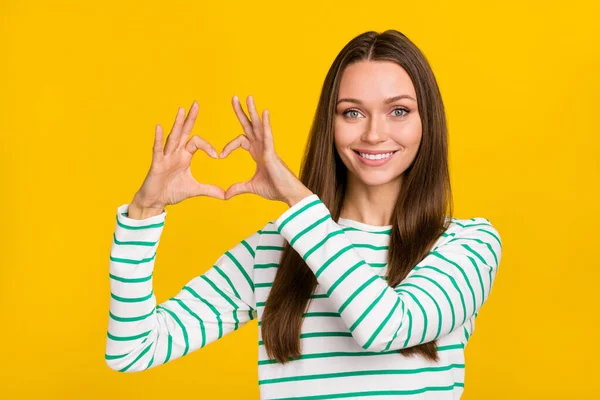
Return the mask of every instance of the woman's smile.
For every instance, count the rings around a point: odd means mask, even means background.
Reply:
[[[370,166],[380,166],[385,164],[392,158],[396,151],[382,152],[364,152],[357,150],[353,150],[359,160],[364,164]]]

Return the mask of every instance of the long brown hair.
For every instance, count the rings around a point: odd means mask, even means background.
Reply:
[[[335,59],[325,78],[314,119],[310,131],[300,173],[300,179],[306,187],[316,194],[329,210],[333,219],[338,221],[347,183],[347,171],[334,146],[334,115],[342,73],[347,66],[357,61],[389,61],[397,63],[408,73],[415,88],[422,127],[422,140],[414,161],[403,174],[402,188],[396,202],[388,253],[388,283],[392,288],[399,284],[407,275],[428,253],[435,242],[448,227],[446,216],[447,207],[451,218],[453,208],[449,175],[447,147],[447,127],[443,103],[437,82],[425,56],[405,35],[395,30],[387,30],[380,34],[370,30],[349,41]],[[286,242],[279,266],[262,317],[262,338],[269,358],[285,363],[291,358],[300,358],[300,336],[303,314],[317,285],[317,279],[298,253]],[[404,355],[421,355],[433,361],[439,360],[435,341],[399,350]]]

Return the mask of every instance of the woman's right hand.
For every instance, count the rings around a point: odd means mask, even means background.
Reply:
[[[179,108],[177,116],[163,150],[163,136],[162,127],[157,124],[156,129],[151,167],[142,185],[134,197],[132,205],[138,209],[162,211],[165,206],[176,204],[188,198],[198,196],[207,196],[224,200],[224,190],[216,185],[199,183],[192,175],[190,169],[191,159],[199,148],[214,158],[218,158],[218,154],[212,145],[202,138],[196,135],[187,140],[194,125],[199,109],[198,103],[194,101],[186,119],[184,108]]]

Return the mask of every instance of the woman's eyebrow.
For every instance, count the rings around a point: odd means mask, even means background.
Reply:
[[[383,103],[388,104],[401,99],[406,98],[411,100],[416,101],[413,97],[407,94],[402,94],[404,95],[400,95],[388,98]],[[359,100],[354,98],[341,98],[343,99],[339,99],[336,105],[342,102],[349,102],[358,104],[362,104],[363,103]]]

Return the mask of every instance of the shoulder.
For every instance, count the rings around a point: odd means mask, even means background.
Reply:
[[[455,232],[461,236],[481,236],[481,233],[485,234],[492,235],[500,242],[500,234],[497,228],[492,223],[490,220],[484,217],[475,217],[467,219],[451,218],[450,228]]]
[[[490,220],[484,217],[476,217],[467,219],[455,218],[451,218],[448,229],[443,233],[435,247],[432,253],[459,254],[464,254],[473,255],[482,260],[487,259],[491,263],[498,265],[502,252],[502,240],[498,229],[494,226]]]
[[[439,245],[442,245],[457,241],[472,241],[480,243],[487,243],[498,249],[502,248],[502,241],[500,233],[496,226],[488,219],[484,217],[474,217],[472,218],[449,218],[449,226],[440,239]]]

